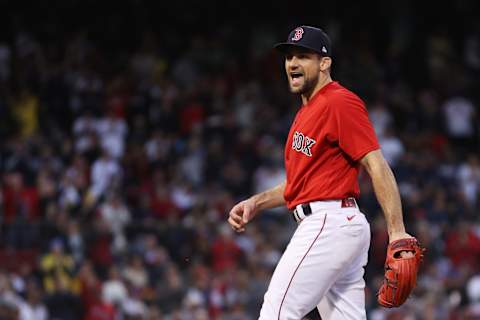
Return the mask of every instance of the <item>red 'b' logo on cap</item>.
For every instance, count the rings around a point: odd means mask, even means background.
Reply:
[[[291,40],[294,41],[299,41],[303,36],[304,31],[303,28],[299,27],[294,30],[295,31],[294,35]]]

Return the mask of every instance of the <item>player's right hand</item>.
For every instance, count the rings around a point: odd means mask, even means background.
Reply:
[[[233,230],[237,232],[241,232],[245,231],[245,226],[254,216],[256,212],[256,208],[255,201],[251,198],[240,202],[234,206],[231,210],[229,214],[228,222],[231,226]]]

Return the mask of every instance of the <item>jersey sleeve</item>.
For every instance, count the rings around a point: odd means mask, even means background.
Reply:
[[[330,108],[333,118],[336,136],[338,140],[339,147],[352,159],[356,161],[360,159],[368,153],[372,151],[380,148],[374,129],[369,119],[366,108],[362,100],[352,93],[348,94],[342,93],[329,101]]]

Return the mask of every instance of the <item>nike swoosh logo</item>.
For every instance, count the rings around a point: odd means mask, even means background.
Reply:
[[[357,215],[353,215],[351,216],[347,216],[347,220],[350,221]]]

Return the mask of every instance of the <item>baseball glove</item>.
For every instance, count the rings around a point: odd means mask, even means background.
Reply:
[[[384,282],[377,294],[377,300],[380,305],[389,308],[401,306],[406,300],[416,284],[417,273],[421,262],[423,258],[423,254],[424,250],[415,238],[407,238],[394,241],[388,245],[385,266]],[[401,251],[409,251],[413,253],[413,257],[401,258]]]

